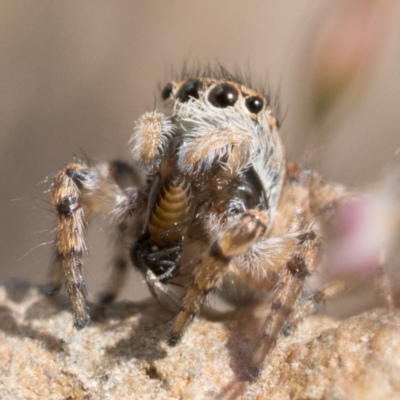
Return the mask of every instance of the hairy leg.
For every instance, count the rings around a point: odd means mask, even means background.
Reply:
[[[86,289],[83,277],[83,255],[88,251],[84,232],[91,214],[95,213],[109,216],[118,221],[123,214],[133,209],[137,194],[134,189],[129,193],[121,188],[113,176],[113,163],[107,164],[101,164],[90,167],[82,163],[74,163],[67,166],[54,179],[51,190],[52,202],[58,216],[57,229],[57,253],[53,267],[54,285],[59,287],[61,278],[59,271],[61,266],[62,274],[72,305],[74,317],[74,326],[78,329],[84,328],[90,320],[86,305]]]
[[[210,291],[219,285],[224,275],[228,268],[232,258],[245,252],[262,236],[266,229],[268,223],[267,219],[263,213],[258,211],[253,210],[243,215],[236,224],[226,230],[219,239],[212,244],[209,251],[195,268],[193,274],[193,279],[184,296],[182,302],[182,307],[180,311],[173,322],[173,326],[168,338],[168,344],[172,346],[176,345],[180,340],[185,330],[195,316],[199,314],[203,306],[205,300]]]
[[[275,345],[278,336],[286,322],[292,313],[296,302],[300,295],[303,289],[305,279],[309,275],[316,269],[320,260],[321,247],[322,239],[313,230],[308,232],[301,232],[297,237],[297,249],[291,254],[285,270],[281,274],[275,286],[275,290],[273,294],[270,313],[265,322],[263,330],[256,343],[256,347],[251,360],[248,372],[251,378],[255,379],[259,376],[261,367],[266,357]]]
[[[283,327],[284,334],[289,335],[306,316],[314,313],[317,309],[318,305],[324,301],[334,297],[338,294],[342,292],[346,286],[346,282],[342,281],[333,281],[326,284],[318,290],[303,300],[296,308],[293,313],[285,324],[284,329]]]

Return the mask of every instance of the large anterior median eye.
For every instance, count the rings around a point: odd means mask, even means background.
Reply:
[[[190,80],[185,83],[182,86],[179,90],[177,94],[177,99],[181,102],[188,102],[191,98],[195,99],[199,99],[202,86],[201,82],[197,80]]]
[[[238,91],[232,86],[228,84],[221,84],[214,87],[210,92],[208,96],[208,101],[214,106],[220,108],[225,108],[229,106],[233,106],[236,102],[238,98]]]

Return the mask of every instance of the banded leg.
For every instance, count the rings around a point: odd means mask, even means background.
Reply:
[[[261,212],[253,210],[243,215],[238,222],[226,230],[220,238],[213,243],[208,253],[195,268],[193,274],[193,280],[183,298],[182,304],[182,308],[174,320],[172,329],[167,340],[170,346],[176,345],[180,340],[187,327],[195,316],[199,314],[210,291],[219,285],[230,264],[231,259],[247,251],[254,243],[258,241],[265,231],[268,223],[267,217]]]
[[[328,283],[308,297],[297,307],[295,311],[290,317],[284,327],[282,332],[286,335],[289,335],[307,315],[313,314],[317,309],[318,305],[324,301],[334,297],[339,293],[343,291],[346,286],[346,281],[333,281]]]
[[[298,249],[292,254],[291,259],[287,262],[286,269],[280,277],[276,285],[276,289],[273,295],[270,313],[265,322],[263,330],[256,344],[256,348],[251,360],[248,372],[252,379],[258,379],[263,362],[275,345],[278,336],[293,310],[296,302],[302,291],[306,277],[312,273],[317,267],[320,260],[321,246],[321,238],[311,231],[305,233],[301,233],[298,238]]]
[[[57,232],[57,247],[58,255],[52,271],[56,271],[61,262],[65,284],[72,304],[74,318],[74,326],[78,329],[84,328],[90,321],[86,305],[86,289],[83,277],[83,256],[87,249],[84,232],[90,213],[96,213],[111,216],[117,220],[125,213],[132,209],[136,199],[136,192],[132,190],[129,194],[120,187],[113,176],[113,164],[101,164],[91,167],[78,163],[69,165],[56,176],[51,189],[52,203],[58,215]],[[54,282],[57,286],[58,277]]]

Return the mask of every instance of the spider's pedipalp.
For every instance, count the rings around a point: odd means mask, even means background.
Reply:
[[[174,133],[175,127],[172,123],[170,118],[159,112],[155,111],[151,111],[144,114],[136,121],[134,130],[130,141],[132,154],[134,159],[142,164],[146,168],[150,170],[157,165],[163,153],[168,145],[168,142]]]

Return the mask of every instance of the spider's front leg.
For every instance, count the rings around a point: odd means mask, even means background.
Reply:
[[[280,248],[282,261],[289,256],[276,284],[272,300],[270,313],[265,322],[263,330],[256,343],[256,347],[251,360],[248,372],[252,379],[258,379],[263,362],[275,345],[277,338],[285,323],[291,315],[297,301],[303,289],[305,279],[317,268],[320,261],[322,242],[322,238],[313,231],[303,231],[295,234],[290,234],[281,238],[280,244],[274,244],[275,251]],[[294,248],[294,250],[286,251]]]
[[[122,175],[115,172],[116,162],[107,164],[100,164],[90,167],[82,163],[70,164],[59,173],[54,179],[51,190],[52,203],[58,216],[57,227],[57,249],[53,267],[53,287],[58,288],[64,280],[72,305],[74,320],[74,326],[78,329],[84,328],[90,320],[86,304],[86,289],[83,277],[83,255],[88,252],[85,237],[85,228],[92,213],[107,215],[118,221],[128,212],[133,209],[136,201],[137,193],[135,189],[130,190],[124,190],[119,181]]]
[[[242,254],[248,250],[264,233],[268,225],[268,217],[262,212],[253,210],[246,213],[232,226],[225,231],[220,238],[215,241],[211,246],[209,251],[195,268],[193,274],[193,279],[184,296],[182,302],[182,307],[180,311],[173,322],[173,326],[168,338],[168,344],[172,346],[176,345],[180,340],[187,327],[195,316],[199,314],[206,298],[210,291],[219,285],[230,264],[232,258]]]

